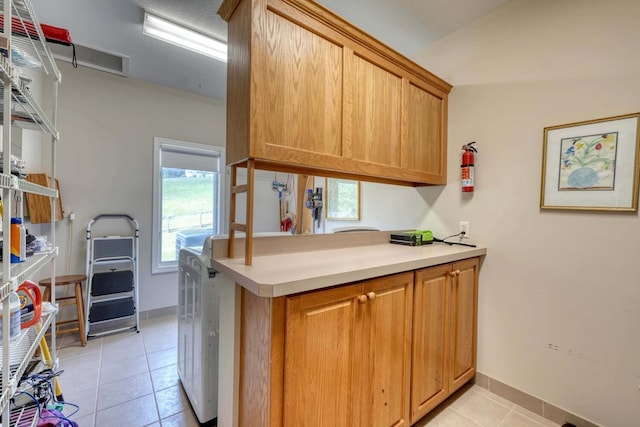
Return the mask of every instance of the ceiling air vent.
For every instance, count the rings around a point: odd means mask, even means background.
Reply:
[[[128,76],[129,66],[129,57],[120,54],[76,44],[75,46],[77,65],[123,76]],[[72,63],[73,55],[73,47],[56,44],[49,43],[49,47],[55,58],[67,62]]]

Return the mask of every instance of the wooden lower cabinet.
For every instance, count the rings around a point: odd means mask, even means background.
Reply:
[[[468,381],[474,377],[476,370],[476,342],[478,271],[479,263],[477,257],[451,264],[432,267],[417,271],[414,288],[414,297],[412,350],[411,423],[416,422]]]
[[[286,297],[260,298],[246,290],[242,290],[239,426],[299,427],[332,426],[356,427],[365,426],[408,426],[414,423],[475,375],[475,366],[478,258],[454,263]]]
[[[287,298],[286,317],[284,385],[284,426],[409,426],[409,391],[410,339],[413,273],[404,273],[352,285]]]
[[[355,417],[354,399],[356,392],[354,366],[359,365],[362,337],[361,312],[357,298],[363,294],[362,285],[352,285],[287,299],[286,319],[284,388],[284,425],[319,426],[324,422],[336,426],[348,426]]]

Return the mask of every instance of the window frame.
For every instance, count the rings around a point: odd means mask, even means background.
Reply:
[[[161,262],[162,247],[162,218],[161,199],[162,189],[161,154],[163,149],[169,148],[173,151],[191,155],[197,155],[204,152],[211,152],[218,160],[218,170],[217,189],[214,202],[217,207],[218,212],[214,212],[214,229],[221,233],[223,229],[225,209],[222,203],[226,188],[225,183],[226,170],[225,155],[225,147],[170,139],[161,137],[154,137],[153,172],[152,230],[151,247],[152,264],[152,274],[174,273],[178,271],[178,260],[169,262]]]

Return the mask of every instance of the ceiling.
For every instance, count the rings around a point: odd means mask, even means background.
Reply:
[[[226,39],[226,24],[216,13],[221,0],[32,0],[33,7],[41,23],[68,28],[75,44],[118,56],[128,57],[126,76],[206,96],[226,99],[226,64],[143,35],[142,24],[145,10],[220,39]],[[406,56],[410,58],[430,43],[496,9],[510,0],[317,0],[323,5]],[[79,53],[78,60],[83,60]]]

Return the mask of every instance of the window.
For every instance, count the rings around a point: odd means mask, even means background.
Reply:
[[[213,234],[219,234],[222,220],[221,197],[223,193],[224,162],[225,148],[172,140],[155,137],[154,143],[153,231],[152,246],[152,273],[175,272],[177,268],[179,250],[185,246],[200,251],[206,237]]]
[[[360,221],[360,182],[358,181],[335,178],[327,178],[325,182],[326,202],[326,218],[329,220],[347,220]]]

